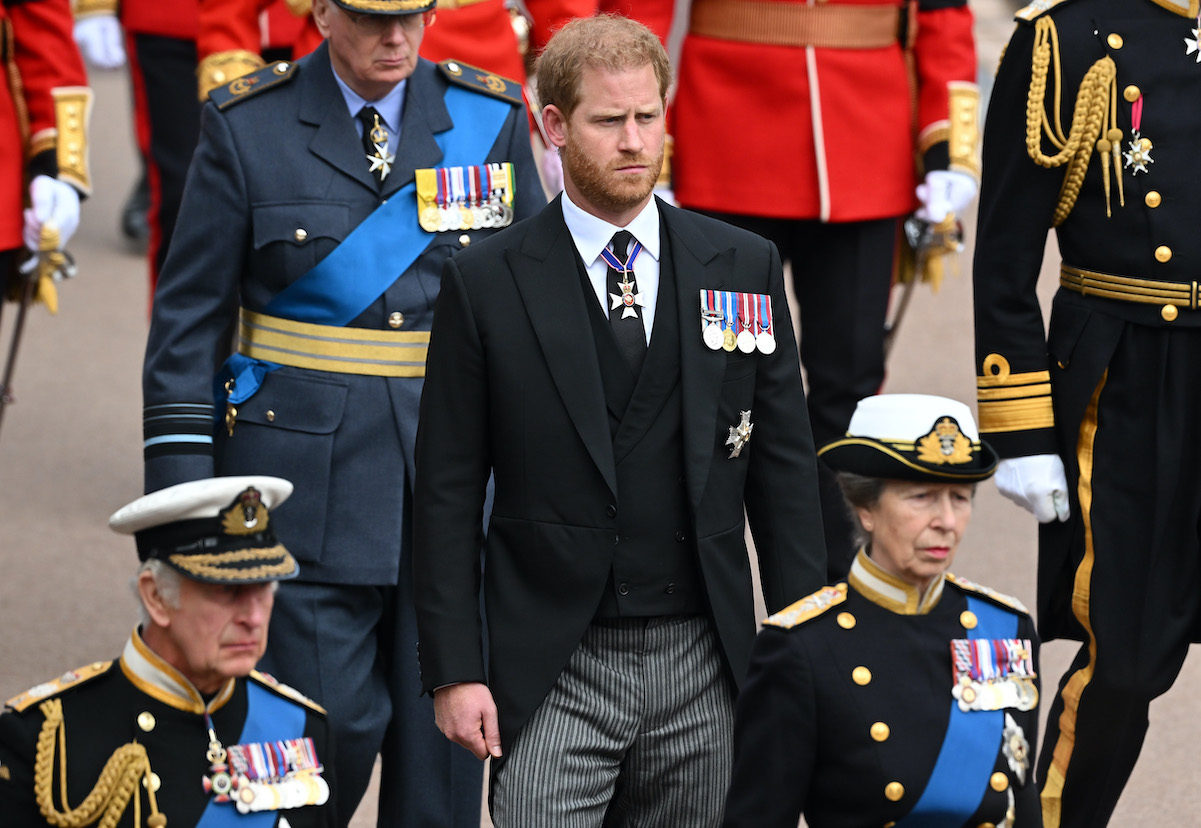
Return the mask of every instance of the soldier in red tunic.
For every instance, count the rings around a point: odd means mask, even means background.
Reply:
[[[5,78],[0,90],[0,289],[7,283],[23,246],[35,251],[44,246],[43,230],[51,228],[58,232],[57,247],[64,246],[79,223],[79,197],[91,192],[87,161],[86,126],[92,100],[81,58],[72,39],[72,17],[68,0],[29,0],[20,3],[0,2],[0,50]]]
[[[815,443],[822,444],[844,434],[857,400],[878,392],[884,379],[884,330],[900,219],[921,205],[920,217],[936,222],[963,210],[974,198],[978,181],[976,55],[967,0],[832,0],[816,4],[792,0],[695,0],[681,54],[674,117],[673,188],[680,205],[705,212],[770,238],[793,267],[795,297],[800,305],[801,355],[808,382],[808,405]],[[832,580],[844,577],[852,552],[849,521],[829,470],[823,467],[823,506]]]

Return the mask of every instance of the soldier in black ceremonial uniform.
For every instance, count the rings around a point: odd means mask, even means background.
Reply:
[[[1019,602],[947,572],[971,515],[975,483],[992,475],[996,453],[979,438],[968,406],[942,397],[898,394],[869,397],[859,402],[845,437],[826,444],[819,452],[838,476],[863,544],[845,581],[822,589],[767,619],[757,638],[747,681],[739,695],[735,726],[735,770],[725,809],[725,828],[795,828],[802,813],[811,828],[861,828],[865,826],[999,826],[1024,828],[1041,825],[1031,763],[1038,730],[1038,643],[1031,618]]]
[[[1201,364],[1201,238],[1195,229],[1201,210],[1201,171],[1195,147],[1201,129],[1198,0],[1041,0],[1018,12],[1018,26],[1000,64],[984,134],[984,173],[975,261],[976,362],[981,431],[1003,458],[995,478],[1002,493],[1032,511],[1040,521],[1039,624],[1043,639],[1070,638],[1084,643],[1060,684],[1051,712],[1038,774],[1046,826],[1105,826],[1138,757],[1147,727],[1149,702],[1172,686],[1190,642],[1201,640],[1201,475],[1198,471]],[[1046,335],[1036,290],[1047,232],[1053,227],[1058,244],[1058,284]]]
[[[539,210],[545,200],[532,157],[519,84],[454,60],[434,64],[417,56],[426,26],[434,20],[434,0],[314,0],[313,17],[326,40],[297,63],[276,63],[210,92],[175,236],[156,291],[143,375],[146,490],[217,474],[271,474],[295,481],[298,493],[283,507],[283,540],[303,566],[299,578],[283,586],[264,667],[330,709],[341,757],[339,817],[349,820],[367,788],[377,755],[383,755],[379,820],[392,828],[479,828],[482,765],[436,730],[431,700],[421,695],[409,555],[415,436],[432,320],[444,263],[452,254]]]
[[[181,484],[138,499],[113,515],[109,526],[135,535],[142,564],[134,580],[144,620],[132,633],[118,661],[95,662],[11,698],[0,718],[0,823],[6,828],[86,828],[201,828],[334,828],[333,747],[324,711],[296,691],[253,669],[265,647],[277,580],[295,577],[298,563],[276,539],[269,511],[293,491],[289,481],[262,476],[217,478]]]

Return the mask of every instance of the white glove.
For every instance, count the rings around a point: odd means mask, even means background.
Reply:
[[[998,464],[994,480],[1001,494],[1033,514],[1040,523],[1048,523],[1055,520],[1066,521],[1070,513],[1066,476],[1063,463],[1060,457],[1054,454],[1042,454],[1003,460]]]
[[[543,154],[541,160],[541,170],[544,187],[552,198],[564,189],[562,162],[558,150],[553,147],[548,147]]]
[[[74,26],[74,38],[81,52],[90,64],[97,68],[109,70],[119,68],[125,65],[126,59],[121,25],[114,14],[98,14],[79,19]]]
[[[916,194],[923,205],[915,212],[918,218],[937,225],[952,213],[960,216],[977,194],[977,183],[973,177],[963,172],[944,170],[935,170],[926,174],[925,181],[916,187]]]
[[[80,218],[80,203],[78,193],[70,185],[45,175],[38,175],[30,182],[30,195],[31,207],[24,211],[23,239],[26,247],[35,252],[39,251],[39,240],[43,224],[49,224],[58,230],[61,250],[65,247],[78,226]]]

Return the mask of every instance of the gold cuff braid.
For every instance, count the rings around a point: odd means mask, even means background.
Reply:
[[[57,159],[60,179],[70,184],[87,196],[91,191],[87,137],[92,101],[92,90],[87,87],[60,87],[52,90],[54,100],[58,132],[57,139]]]
[[[979,151],[979,90],[975,83],[952,81],[948,86],[949,136],[948,137],[949,169],[967,173],[979,182],[981,174],[981,161]]]
[[[141,825],[138,813],[140,800],[137,789],[140,778],[148,782],[152,771],[145,747],[137,742],[124,745],[116,749],[105,764],[95,786],[78,808],[71,809],[67,803],[65,726],[61,699],[51,699],[39,705],[44,721],[38,737],[34,771],[34,792],[39,809],[49,825],[59,828],[80,828],[95,824],[100,828],[114,828],[132,799],[135,807],[134,825]],[[164,828],[167,819],[158,811],[153,785],[146,784],[151,814],[145,823],[151,828]],[[57,752],[63,812],[57,811],[53,799],[54,760]]]
[[[81,19],[86,17],[104,14],[116,15],[118,8],[118,4],[119,0],[74,0],[73,5],[73,12],[76,19]]]

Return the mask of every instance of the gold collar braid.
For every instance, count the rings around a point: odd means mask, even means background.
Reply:
[[[1035,23],[1035,41],[1026,114],[1026,143],[1029,156],[1040,166],[1051,168],[1068,165],[1052,224],[1058,227],[1067,217],[1075,205],[1094,146],[1100,151],[1107,212],[1110,216],[1110,176],[1107,156],[1111,156],[1117,180],[1120,202],[1124,206],[1120,157],[1121,131],[1116,125],[1116,66],[1110,57],[1106,56],[1095,62],[1082,79],[1075,102],[1070,132],[1064,136],[1060,119],[1062,81],[1058,38],[1055,25],[1051,17],[1040,17]],[[1054,124],[1048,117],[1045,102],[1049,69],[1054,62]],[[1042,153],[1041,142],[1043,134],[1059,151],[1053,157]]]
[[[98,828],[113,828],[124,813],[131,799],[134,803],[134,826],[140,825],[140,798],[137,791],[138,779],[145,779],[151,813],[146,822],[147,828],[165,828],[168,819],[158,811],[154,788],[150,783],[151,771],[149,759],[144,746],[135,742],[120,746],[106,762],[95,786],[78,808],[71,809],[67,803],[65,725],[61,700],[52,699],[39,705],[44,721],[38,738],[34,772],[34,790],[39,809],[49,825],[59,828],[81,828],[98,822]],[[61,791],[60,796],[65,812],[59,812],[54,806],[52,786],[54,771],[53,765],[56,739]]]

